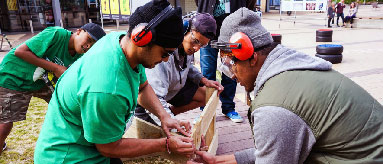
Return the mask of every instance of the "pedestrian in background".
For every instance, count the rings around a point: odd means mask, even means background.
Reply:
[[[350,4],[350,8],[347,16],[345,17],[345,21],[346,23],[350,23],[350,28],[352,28],[353,20],[355,17],[356,19],[356,15],[358,8],[357,10],[356,4],[357,3],[353,2]]]
[[[331,20],[335,19],[334,18],[334,6],[335,6],[332,2],[329,6],[327,12],[328,12],[327,16],[328,14],[328,28],[329,28],[333,27],[330,25]]]
[[[339,24],[339,17],[341,17],[343,25],[342,23],[342,26],[344,26],[344,13],[343,11],[345,7],[344,0],[340,0],[342,1],[335,6],[335,7],[337,15],[337,26],[340,27]]]

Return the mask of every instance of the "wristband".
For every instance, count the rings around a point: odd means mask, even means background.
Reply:
[[[169,146],[170,142],[169,144],[169,137],[167,137],[166,140],[166,148],[168,153],[171,154],[171,152]]]

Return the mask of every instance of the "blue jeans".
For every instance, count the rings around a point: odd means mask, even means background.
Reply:
[[[339,27],[338,20],[339,22],[339,17],[341,17],[343,25],[344,25],[344,13],[337,13],[337,24]]]
[[[211,48],[210,45],[200,49],[200,61],[201,69],[203,76],[210,80],[216,80],[217,61],[218,55],[218,50],[214,48]],[[223,92],[220,95],[220,99],[222,103],[222,114],[226,114],[232,111],[235,111],[235,104],[233,100],[235,96],[236,90],[237,82],[226,76],[226,75],[222,74],[222,79],[221,83],[224,88]]]

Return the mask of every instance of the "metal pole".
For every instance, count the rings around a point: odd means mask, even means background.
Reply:
[[[324,17],[325,23],[325,27],[326,25],[328,26],[330,25],[327,25],[327,12],[329,6],[329,2],[331,1],[327,1],[327,3],[326,7],[324,11],[325,16]]]
[[[117,18],[116,22],[117,26],[117,30],[119,30],[119,20]]]
[[[283,2],[282,4],[283,0],[281,0],[280,3],[279,13],[280,13],[279,25],[279,29],[281,25],[281,21],[282,19],[281,17],[282,13],[281,15],[282,11],[281,9],[282,9]]]
[[[103,19],[102,8],[102,4],[100,2],[100,7],[101,21],[102,29],[104,29]]]
[[[63,29],[64,28],[62,19],[60,19],[60,25]]]
[[[0,47],[0,53],[2,50],[3,41],[4,37],[2,36]]]
[[[32,20],[29,20],[30,27],[31,31],[31,33],[34,33],[33,24],[32,25]]]
[[[55,22],[54,23],[55,26],[61,26],[60,21],[62,19],[61,10],[60,4],[59,0],[52,0],[52,4],[51,4],[52,6],[54,18]]]

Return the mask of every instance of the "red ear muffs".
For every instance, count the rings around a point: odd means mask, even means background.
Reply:
[[[138,24],[132,31],[131,38],[134,44],[140,47],[142,47],[148,44],[152,41],[153,37],[153,34],[151,30],[145,31],[145,28],[147,24]]]
[[[231,49],[232,52],[237,59],[242,60],[246,60],[250,58],[254,53],[254,49],[251,41],[247,35],[242,32],[236,32],[236,33],[232,35],[229,41],[231,43],[239,43],[240,45],[240,47],[236,49]]]

